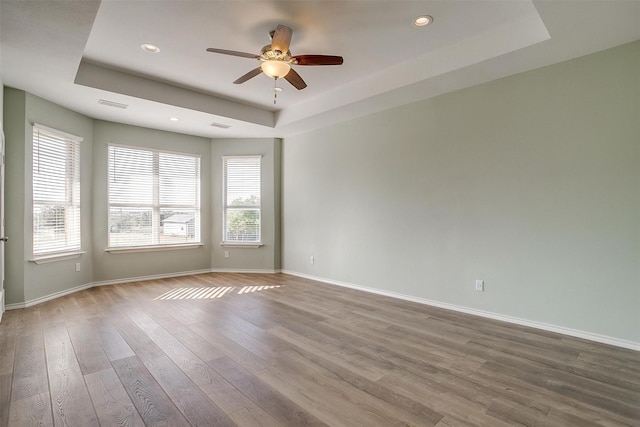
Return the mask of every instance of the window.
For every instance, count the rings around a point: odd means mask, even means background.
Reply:
[[[260,188],[261,156],[235,156],[233,157],[223,157],[223,243],[254,244],[261,242],[261,223]]]
[[[33,184],[32,193],[33,215],[33,254],[36,259],[62,254],[79,253],[81,249],[80,180],[80,145],[82,138],[71,135],[36,124],[33,128],[33,161],[32,166]]]
[[[200,157],[188,154],[183,154],[146,149],[109,145],[108,181],[109,217],[108,244],[109,248],[123,248],[156,247],[200,243]]]

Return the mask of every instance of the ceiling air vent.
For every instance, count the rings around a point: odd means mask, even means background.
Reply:
[[[223,124],[214,122],[209,125],[215,127],[216,127],[224,129],[227,129],[231,127],[230,125]]]
[[[101,99],[97,102],[100,104],[108,106],[122,109],[126,109],[128,106],[128,105],[112,101]]]

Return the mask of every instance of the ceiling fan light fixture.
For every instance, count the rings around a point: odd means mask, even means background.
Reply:
[[[279,60],[267,60],[262,62],[261,67],[262,71],[268,76],[276,79],[285,77],[289,72],[291,67],[290,67],[289,63]]]
[[[424,15],[417,17],[414,21],[414,25],[420,27],[426,26],[432,23],[433,21],[433,17],[429,15]]]

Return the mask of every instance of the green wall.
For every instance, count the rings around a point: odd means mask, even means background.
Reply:
[[[130,279],[162,276],[229,268],[237,270],[272,271],[279,269],[279,171],[280,139],[215,140],[91,119],[20,90],[5,87],[4,96],[4,118],[7,143],[6,194],[6,228],[12,239],[6,250],[6,303],[19,305],[32,302],[81,287]],[[161,149],[201,155],[201,233],[203,245],[196,248],[126,253],[106,252],[108,223],[107,212],[107,147],[109,143]],[[32,123],[38,123],[82,137],[81,152],[82,248],[86,252],[76,259],[63,260],[42,264],[31,263],[31,175]],[[263,154],[264,199],[263,230],[265,245],[259,249],[229,249],[233,255],[230,259],[219,258],[221,199],[221,163],[213,161],[223,154]],[[75,262],[81,262],[81,272],[75,272]]]
[[[517,75],[286,139],[283,146],[283,268],[287,271],[439,303],[640,343],[640,41],[596,54]],[[475,292],[475,279],[485,280],[486,292]]]
[[[210,269],[211,247],[211,197],[210,193],[211,171],[206,165],[210,164],[211,139],[209,139],[95,120],[94,125],[94,135],[95,145],[93,161],[93,246],[94,273],[93,280],[98,282],[129,278],[206,270]],[[108,188],[107,175],[108,153],[107,147],[109,143],[182,152],[201,156],[201,235],[203,246],[189,249],[169,250],[130,253],[106,252],[108,225]]]
[[[10,243],[5,244],[5,304],[24,301],[24,272],[26,264],[25,249],[25,235],[27,231],[24,226],[25,216],[25,205],[24,201],[25,187],[25,131],[24,120],[26,108],[26,92],[4,87],[4,119],[3,123],[5,135],[5,232],[10,238]]]
[[[92,145],[92,120],[75,112],[63,108],[27,93],[10,88],[5,88],[5,126],[7,166],[5,172],[5,201],[6,233],[11,236],[10,245],[6,244],[5,284],[7,295],[6,304],[31,300],[70,289],[91,282],[92,273],[91,246],[91,171]],[[28,260],[32,258],[32,228],[24,225],[32,223],[32,214],[30,201],[31,189],[32,126],[34,122],[85,138],[81,144],[81,195],[82,249],[88,252],[75,259],[66,260],[38,265]],[[81,262],[81,272],[75,272],[75,262]]]
[[[131,278],[201,270],[284,271],[494,315],[640,344],[640,167],[640,41],[627,45],[293,137],[280,139],[213,140],[93,120],[19,90],[4,88],[4,126],[7,139],[6,196],[7,234],[12,237],[6,252],[6,297],[8,305],[26,303],[80,286]],[[202,188],[203,248],[121,255],[106,253],[106,145],[110,142],[199,153],[202,157]],[[82,272],[75,273],[72,260],[39,265],[29,262],[31,233],[30,180],[31,126],[33,121],[84,137],[82,148],[83,241]],[[221,155],[263,154],[263,245],[262,249],[221,248]],[[475,292],[474,280],[485,280],[486,292]]]
[[[262,139],[215,139],[212,146],[212,159],[211,168],[214,172],[212,189],[213,199],[217,202],[213,216],[213,247],[211,264],[214,270],[221,271],[258,271],[273,272],[280,269],[280,160],[281,140],[270,138]],[[221,246],[222,238],[222,189],[223,185],[222,174],[222,156],[232,156],[235,155],[261,155],[261,188],[262,246],[258,248],[249,248]],[[225,251],[230,255],[227,259],[224,255]]]

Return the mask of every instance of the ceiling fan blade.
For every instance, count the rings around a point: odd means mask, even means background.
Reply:
[[[233,82],[235,84],[241,84],[258,75],[263,72],[262,71],[261,67],[257,67],[257,68],[250,71]]]
[[[212,48],[208,48],[206,49],[209,53],[210,52],[228,55],[248,58],[255,59],[259,58],[259,55],[248,53],[236,51],[222,49]]]
[[[343,64],[343,58],[340,56],[318,55],[299,55],[291,57],[297,61],[297,65],[311,66],[324,65],[339,65]]]
[[[283,53],[287,53],[288,51],[292,36],[292,29],[286,26],[282,25],[278,25],[275,31],[272,39],[271,48],[274,51],[279,51]]]
[[[307,87],[307,85],[299,74],[292,68],[291,68],[287,75],[286,74],[284,78],[296,88],[296,89],[301,90]]]

